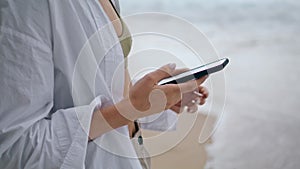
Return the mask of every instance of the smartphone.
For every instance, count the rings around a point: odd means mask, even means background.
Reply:
[[[207,75],[223,70],[229,62],[229,60],[228,58],[224,58],[219,60],[218,60],[192,69],[177,75],[161,80],[158,84],[158,85],[173,84],[183,83],[190,80],[198,79],[206,75]]]

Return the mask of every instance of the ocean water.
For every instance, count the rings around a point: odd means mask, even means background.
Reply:
[[[135,0],[125,1],[121,0],[122,14],[127,15],[140,12],[162,12],[172,14],[184,18],[195,25],[200,30],[204,32],[214,45],[220,56],[230,57],[231,62],[226,71],[226,99],[224,115],[213,137],[213,144],[207,147],[209,159],[205,168],[222,169],[295,169],[300,167],[300,92],[300,1],[292,0],[217,0],[208,1],[200,0],[173,1],[169,0],[145,0],[141,1]]]

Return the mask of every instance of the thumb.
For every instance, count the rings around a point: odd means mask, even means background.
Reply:
[[[154,71],[148,74],[151,78],[154,83],[158,83],[161,80],[165,78],[170,77],[173,73],[176,67],[176,64],[175,63],[172,63],[165,65]]]

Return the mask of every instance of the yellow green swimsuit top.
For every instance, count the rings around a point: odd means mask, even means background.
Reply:
[[[122,32],[121,36],[118,37],[120,41],[121,46],[123,51],[125,62],[125,69],[129,68],[128,67],[128,62],[126,58],[128,55],[131,49],[132,45],[132,38],[128,28],[120,16],[118,11],[116,9],[113,3],[109,0],[111,4],[119,18],[121,22],[122,26]],[[133,138],[137,131],[139,131],[139,126],[137,121],[135,119],[134,121],[134,125],[135,131],[132,136]],[[139,140],[142,140],[142,136],[139,136]]]
[[[124,57],[125,58],[127,57],[131,49],[132,45],[132,38],[128,28],[125,23],[121,20],[122,28],[122,35],[119,37],[118,37],[120,41],[121,46],[123,51]]]
[[[126,57],[127,57],[131,49],[132,44],[132,40],[131,35],[128,28],[120,16],[118,11],[116,9],[114,5],[111,1],[112,0],[109,0],[112,6],[119,18],[122,25],[122,32],[121,36],[118,37],[120,41],[121,46],[123,51],[124,57],[126,59]],[[125,63],[125,64],[127,68],[127,60],[126,60],[125,59]]]

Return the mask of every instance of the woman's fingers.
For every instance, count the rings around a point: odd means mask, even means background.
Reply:
[[[181,69],[177,69],[173,71],[172,76],[174,76],[185,72],[189,70],[188,68],[179,68]]]
[[[175,105],[170,108],[170,109],[177,113],[178,114],[182,113],[184,108],[184,106],[181,106]]]
[[[196,80],[191,80],[187,82],[178,84],[178,88],[179,87],[181,92],[184,93],[193,92],[191,91],[198,90],[199,86],[200,85],[206,80],[208,76],[203,76],[205,77],[202,77]]]
[[[204,96],[204,99],[208,96],[208,93],[204,87],[199,89],[199,85],[203,83],[207,79],[207,75],[201,78],[196,80],[191,80],[184,83],[176,84],[156,85],[159,81],[163,79],[179,73],[185,72],[188,69],[179,69],[175,70],[176,66],[175,64],[168,64],[155,71],[150,73],[145,76],[140,80],[130,89],[129,93],[129,97],[131,104],[136,110],[150,114],[156,113],[166,109],[172,108],[176,112],[180,113],[187,104],[192,100],[200,96],[193,95],[194,90],[199,91],[200,89]],[[197,104],[204,104],[205,100],[199,101],[194,105],[189,106],[191,112],[197,111]]]
[[[207,78],[209,76],[205,76],[196,80],[192,80],[184,83],[176,84],[156,85],[155,84],[161,80],[165,78],[170,77],[170,75],[175,75],[186,71],[189,69],[179,69],[175,70],[176,65],[174,64],[168,64],[153,72],[146,75],[144,79],[147,84],[146,86],[150,85],[155,85],[156,86],[152,89],[158,89],[162,90],[165,94],[166,98],[166,109],[170,108],[173,106],[182,99],[182,103],[184,103],[180,106],[175,107],[173,108],[177,111],[175,112],[181,112],[179,111],[179,107],[183,107],[191,100],[188,98],[195,99],[197,96],[192,95],[191,93],[192,97],[187,97],[183,96],[187,93],[190,93],[196,90],[202,90],[205,95],[204,97],[207,97],[207,92],[202,88],[199,89],[199,85],[203,83]],[[196,104],[200,104],[206,101],[200,101]]]
[[[198,86],[202,84],[208,77],[208,75],[206,75],[196,80],[194,81],[196,81]]]
[[[194,113],[198,111],[198,104],[196,103],[190,106],[188,106],[187,112],[190,113]]]
[[[144,77],[145,80],[150,81],[151,81],[151,84],[156,84],[163,79],[170,77],[170,76],[174,74],[173,73],[176,67],[176,64],[174,63],[172,63],[165,65],[158,69],[148,74]]]
[[[200,92],[203,96],[203,98],[207,98],[209,95],[208,89],[207,88],[203,86],[199,86],[198,91],[199,89],[199,94]]]
[[[199,102],[200,105],[204,105],[206,101],[206,99],[202,98],[200,100],[200,104]]]
[[[187,112],[192,113],[196,112],[198,110],[198,106],[200,105],[204,105],[209,94],[208,89],[202,86],[198,86],[198,88],[191,92],[185,93],[184,92],[182,96],[182,100],[170,108],[177,113],[178,113],[182,112],[184,107],[187,107]],[[192,86],[184,86],[187,87],[193,87],[189,89],[183,89],[184,90],[190,90],[194,87]],[[205,78],[204,78],[202,79],[201,79],[200,83],[204,81]],[[199,93],[199,95],[194,93]],[[181,90],[182,92],[182,88]]]

